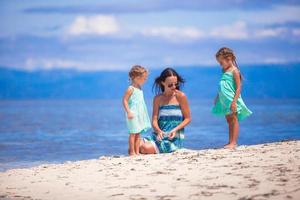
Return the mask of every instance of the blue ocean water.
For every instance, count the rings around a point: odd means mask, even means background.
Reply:
[[[118,155],[127,153],[127,145],[128,137],[125,120],[125,116],[120,99],[116,100],[32,100],[0,101],[0,170],[3,171],[10,168],[14,168],[27,167],[44,163],[58,163],[70,160],[77,160],[97,158],[103,155]],[[287,140],[300,139],[300,99],[283,99],[279,100],[265,99],[256,100],[254,99],[246,99],[247,106],[252,110],[254,114],[240,123],[240,128],[239,145],[245,145]],[[228,131],[225,119],[213,116],[210,112],[212,104],[212,100],[202,99],[189,99],[192,115],[192,122],[187,126],[185,131],[186,135],[184,145],[185,148],[195,149],[218,148],[227,142],[228,136]],[[151,100],[147,100],[149,113],[151,116]]]

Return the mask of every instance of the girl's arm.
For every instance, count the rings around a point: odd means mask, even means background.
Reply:
[[[154,131],[157,135],[158,139],[160,140],[162,139],[163,131],[159,128],[158,123],[158,119],[159,105],[160,101],[159,103],[159,96],[155,96],[157,97],[154,97],[153,101],[153,105],[152,120],[152,126],[154,130]]]
[[[184,119],[179,125],[172,130],[171,130],[169,135],[169,139],[173,139],[175,136],[177,131],[183,128],[188,124],[191,122],[191,117],[190,110],[186,95],[182,92],[180,92],[177,97],[178,97],[178,99],[181,109]]]
[[[123,106],[125,110],[126,114],[127,113],[129,119],[129,116],[131,116],[131,112],[128,105],[128,100],[131,95],[133,91],[132,88],[128,87],[128,88],[125,92],[124,97],[123,95],[123,99],[122,103],[123,101]]]
[[[233,72],[233,76],[236,86],[235,94],[231,105],[231,109],[234,113],[236,110],[236,103],[238,98],[239,98],[241,91],[241,85],[240,74],[238,70],[236,69],[234,69]]]

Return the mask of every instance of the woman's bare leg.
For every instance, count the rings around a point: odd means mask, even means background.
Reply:
[[[150,142],[146,142],[142,140],[140,142],[140,153],[145,154],[156,154],[156,150],[152,143]]]

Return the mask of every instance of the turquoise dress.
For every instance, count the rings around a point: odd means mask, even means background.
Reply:
[[[212,113],[219,116],[223,116],[231,114],[233,112],[230,110],[230,106],[233,100],[235,94],[236,86],[233,76],[233,72],[231,71],[227,71],[229,72],[223,72],[222,75],[221,79],[219,83],[218,99],[217,99],[216,103],[212,109]],[[237,117],[239,121],[244,119],[252,114],[252,112],[248,109],[240,95],[237,100],[236,105],[237,103]]]
[[[151,128],[151,125],[146,105],[144,99],[143,91],[142,90],[132,86],[128,86],[132,89],[132,93],[130,97],[129,96],[128,105],[130,110],[133,114],[134,117],[132,119],[128,119],[127,114],[126,112],[126,119],[128,130],[130,134],[143,133],[147,131],[147,130]]]
[[[144,141],[148,141],[152,143],[156,150],[156,153],[169,153],[174,151],[183,147],[184,135],[184,128],[178,130],[174,138],[171,140],[168,139],[168,135],[169,131],[170,131],[176,127],[183,121],[183,117],[180,106],[171,104],[172,105],[162,105],[159,107],[158,124],[159,128],[164,132],[166,133],[161,141],[157,140],[157,136],[156,133],[152,133],[148,136],[144,137]]]

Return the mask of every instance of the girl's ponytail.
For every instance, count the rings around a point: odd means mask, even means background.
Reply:
[[[243,76],[242,75],[239,67],[236,61],[236,57],[232,49],[231,49],[227,47],[222,47],[221,50],[220,48],[216,54],[216,58],[220,57],[225,58],[232,58],[230,59],[234,62],[233,63],[237,68],[239,70],[240,78],[241,82],[243,80]]]

